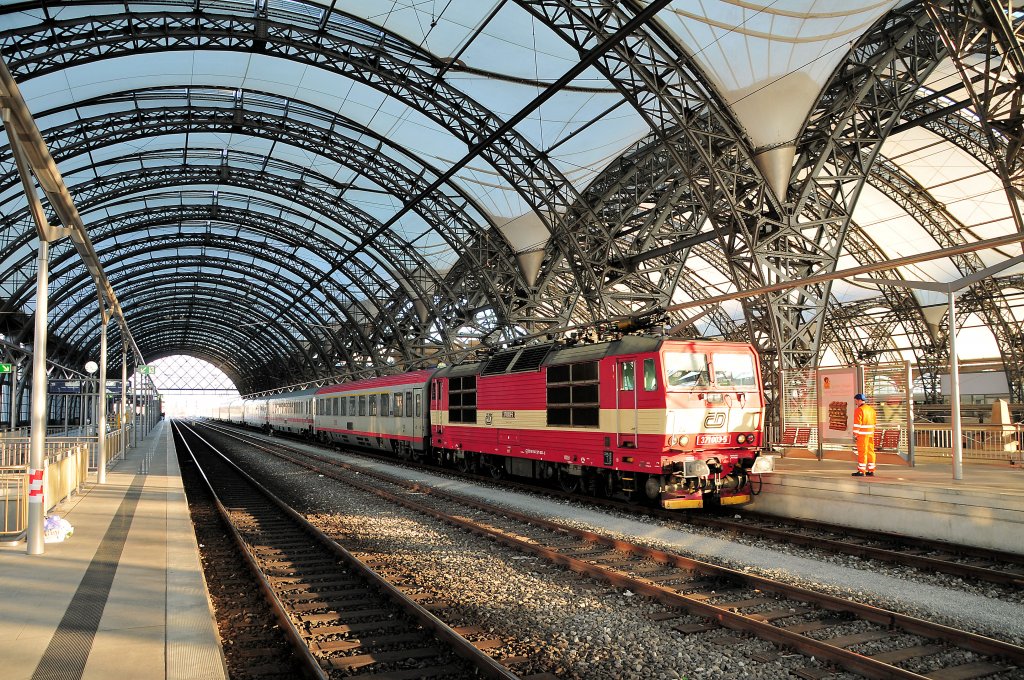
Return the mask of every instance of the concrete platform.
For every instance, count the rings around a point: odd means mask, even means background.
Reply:
[[[856,527],[880,530],[1024,554],[1024,471],[1017,465],[964,465],[962,480],[953,480],[951,463],[927,463],[914,466],[880,464],[875,477],[850,477],[857,466],[851,454],[850,461],[781,458],[776,460],[776,472],[764,475],[764,487],[751,509],[770,514],[806,518]]]
[[[26,556],[24,544],[0,548],[0,676],[8,680],[78,680],[136,679],[143,680],[224,680],[227,676],[178,469],[167,422],[162,422],[108,474],[105,486],[91,485],[53,511],[74,525],[74,535],[62,543],[46,543],[44,555]]]

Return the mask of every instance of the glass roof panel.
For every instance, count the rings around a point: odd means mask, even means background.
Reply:
[[[853,220],[866,235],[883,250],[890,259],[938,249],[938,245],[933,237],[916,221],[890,199],[872,186],[865,186],[853,214]]]
[[[432,3],[380,2],[376,0],[348,0],[342,9],[345,13],[362,18],[405,38],[414,44],[422,45],[437,56],[447,56],[453,53],[485,19],[499,3],[493,0],[449,0],[444,3]],[[313,0],[321,5],[333,5],[327,0]]]
[[[860,0],[838,3],[822,0],[757,0],[742,2],[707,0],[696,4],[688,0],[675,0],[670,6],[672,12],[662,12],[659,17],[702,66],[705,73],[745,127],[756,147],[791,141],[795,138],[825,82],[848,52],[850,42],[860,36],[881,16],[899,3],[895,0]]]
[[[864,284],[860,284],[842,279],[838,279],[832,282],[831,291],[831,295],[842,304],[877,297],[878,291],[874,286],[865,288]],[[853,258],[849,258],[849,263],[840,262],[836,269],[841,269],[847,266],[856,266],[853,262]]]
[[[957,354],[960,360],[967,360],[1000,356],[997,340],[989,328],[976,314],[971,314],[963,321],[963,328],[957,334]]]
[[[427,182],[465,156],[474,139],[465,141],[399,99],[322,68],[250,52],[175,51],[118,57],[29,80],[22,89],[36,111],[117,91],[138,94],[138,103],[127,100],[56,112],[39,123],[44,128],[142,107],[213,107],[227,112],[239,104],[248,112],[331,129],[342,150],[360,143]],[[677,0],[658,19],[689,49],[726,102],[732,105],[756,146],[787,142],[796,135],[821,87],[854,40],[898,0],[872,0],[838,3],[827,0]],[[410,41],[408,46],[381,34],[382,43],[397,60],[422,49],[431,56],[416,57],[417,68],[445,72],[443,82],[501,118],[512,116],[579,60],[578,53],[517,3],[468,0],[413,2],[267,0],[257,6],[232,0],[197,0],[196,7],[207,14],[267,8],[274,19],[310,26],[336,5],[371,24],[362,31],[369,41],[379,34],[373,23]],[[129,211],[179,206],[246,210],[254,221],[277,219],[296,230],[313,230],[307,242],[295,246],[252,227],[232,224],[233,217],[181,222],[171,213],[139,233],[104,239],[103,245],[155,241],[183,233],[193,237],[179,255],[210,258],[207,265],[181,264],[178,272],[219,269],[212,258],[227,255],[252,266],[254,255],[240,253],[245,241],[256,241],[308,271],[326,271],[334,266],[314,235],[350,254],[352,266],[330,276],[353,297],[377,293],[371,272],[384,281],[405,278],[386,263],[391,242],[367,236],[366,225],[332,224],[338,213],[323,214],[299,196],[266,197],[258,186],[232,186],[210,179],[197,184],[153,187],[85,215],[94,222],[126,216]],[[269,156],[268,175],[287,186],[301,177],[315,190],[333,198],[337,210],[361,209],[381,224],[394,218],[409,197],[390,194],[358,164],[350,168],[316,147],[265,139],[242,130],[159,135],[103,147],[61,163],[70,184],[93,178],[177,165],[219,166],[222,161],[247,172],[260,171]],[[646,123],[593,68],[518,124],[516,132],[581,191],[619,154],[650,131]],[[906,132],[886,144],[883,152],[907,170],[951,215],[968,226],[967,241],[1015,232],[1004,193],[993,173],[922,128]],[[935,239],[882,193],[867,187],[856,208],[853,221],[891,258],[938,248]],[[482,228],[488,225],[482,213],[497,216],[502,224],[530,212],[529,200],[518,193],[523,186],[479,156],[456,174],[453,182],[479,203],[466,209]],[[389,228],[395,242],[442,272],[456,263],[459,254],[415,211],[408,211]],[[189,11],[193,2],[58,4],[50,15],[34,10],[5,17],[5,28],[103,13]],[[693,249],[685,264],[694,284],[710,295],[735,289],[710,245]],[[905,268],[906,278],[945,281],[961,276],[949,259],[941,259]],[[140,261],[175,266],[165,249],[145,253],[138,245],[113,266],[120,272]],[[876,290],[837,280],[831,293],[844,303],[878,296]],[[959,76],[946,63],[929,79],[937,87],[958,83]],[[513,221],[508,232],[529,224],[533,243],[544,228],[535,215],[532,220]],[[299,277],[269,263],[266,270],[305,291]],[[341,189],[319,179],[302,177],[302,167],[353,186]],[[736,300],[722,305],[723,312],[742,324],[743,304]],[[979,252],[986,264],[1015,253]],[[328,29],[354,23],[336,14]],[[4,204],[5,212],[25,205],[17,198]],[[855,265],[853,257],[840,255],[839,268]],[[722,331],[709,319],[702,322],[709,332]],[[687,299],[678,291],[670,292],[674,301]],[[450,186],[443,190],[463,203]],[[4,198],[18,194],[8,186]]]

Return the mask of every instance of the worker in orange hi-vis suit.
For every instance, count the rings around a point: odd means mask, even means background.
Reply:
[[[859,393],[854,396],[856,407],[854,413],[853,433],[855,437],[858,455],[858,462],[857,471],[851,476],[874,476],[876,461],[874,446],[874,440],[876,421],[876,411],[871,405],[867,404],[864,394]]]

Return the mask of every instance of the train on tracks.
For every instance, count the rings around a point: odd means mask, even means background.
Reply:
[[[217,418],[271,432],[300,434],[324,443],[375,449],[402,457],[488,474],[497,479],[507,475],[550,481],[567,491],[624,496],[640,501],[645,498],[671,509],[744,504],[752,499],[751,477],[772,469],[772,457],[763,454],[762,439],[765,401],[758,357],[750,344],[676,339],[662,336],[628,335],[610,341],[585,344],[548,343],[503,349],[480,361],[397,374],[230,403],[220,408]]]

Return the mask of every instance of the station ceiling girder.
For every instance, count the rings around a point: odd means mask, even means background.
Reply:
[[[682,13],[646,23],[607,51],[551,100],[591,97],[574,110],[540,105],[522,125],[505,125],[569,68],[554,60],[527,78],[516,63],[479,65],[492,22],[527,16],[547,54],[578,60],[639,15],[643,3],[524,0],[481,9],[473,30],[446,42],[444,14],[421,36],[399,20],[416,7],[391,8],[397,18],[378,25],[353,1],[347,15],[317,2],[252,6],[236,0],[149,3],[18,2],[0,9],[0,49],[15,75],[47,105],[35,112],[55,158],[62,166],[112,277],[131,294],[124,308],[155,326],[149,351],[161,356],[193,344],[230,369],[239,384],[255,391],[375,367],[411,365],[566,327],[656,312],[677,303],[781,283],[792,286],[757,298],[669,315],[672,331],[752,340],[762,348],[769,369],[814,366],[827,350],[849,359],[912,356],[929,379],[925,394],[935,400],[947,331],[928,322],[918,294],[882,285],[876,297],[849,300],[850,288],[820,281],[847,258],[864,265],[900,254],[857,209],[867,188],[896,205],[940,248],[992,237],[988,223],[970,224],[944,202],[940,183],[902,166],[907,152],[887,154],[889,140],[918,127],[972,157],[1002,184],[1013,229],[1021,232],[1021,120],[1019,105],[1021,11],[995,1],[955,0],[898,3],[855,39],[793,139],[759,147],[701,53],[675,28]],[[0,312],[31,312],[31,223],[17,190],[9,149],[0,148],[0,252],[9,267],[0,281]],[[99,64],[140,64],[155,54],[172,66],[179,57],[238,55],[302,75],[291,84],[262,74],[232,82],[228,67],[195,71],[184,81],[131,88],[94,78]],[[88,312],[88,278],[75,271],[66,249],[55,249],[55,330],[76,354],[92,352],[99,328]],[[1016,299],[988,281],[969,298],[1000,346],[1014,398],[1024,399],[1024,366],[1015,353],[1022,333]],[[525,214],[543,232],[528,250],[508,230]],[[950,269],[965,275],[991,264],[992,256],[965,254],[950,258]],[[269,314],[274,304],[279,318],[246,340],[244,314]],[[57,93],[46,89],[62,73],[83,89]],[[348,88],[366,99],[324,98],[324,92]],[[860,313],[878,321],[875,332],[861,332]],[[609,143],[614,120],[630,132]],[[775,7],[754,5],[750,10],[770,18]],[[806,22],[825,21],[808,3]],[[260,295],[243,287],[246,268]],[[517,93],[504,101],[493,93],[500,87]],[[216,272],[233,273],[217,291]],[[561,116],[562,133],[543,125]],[[423,128],[422,143],[403,126]],[[214,299],[224,309],[201,312]]]

